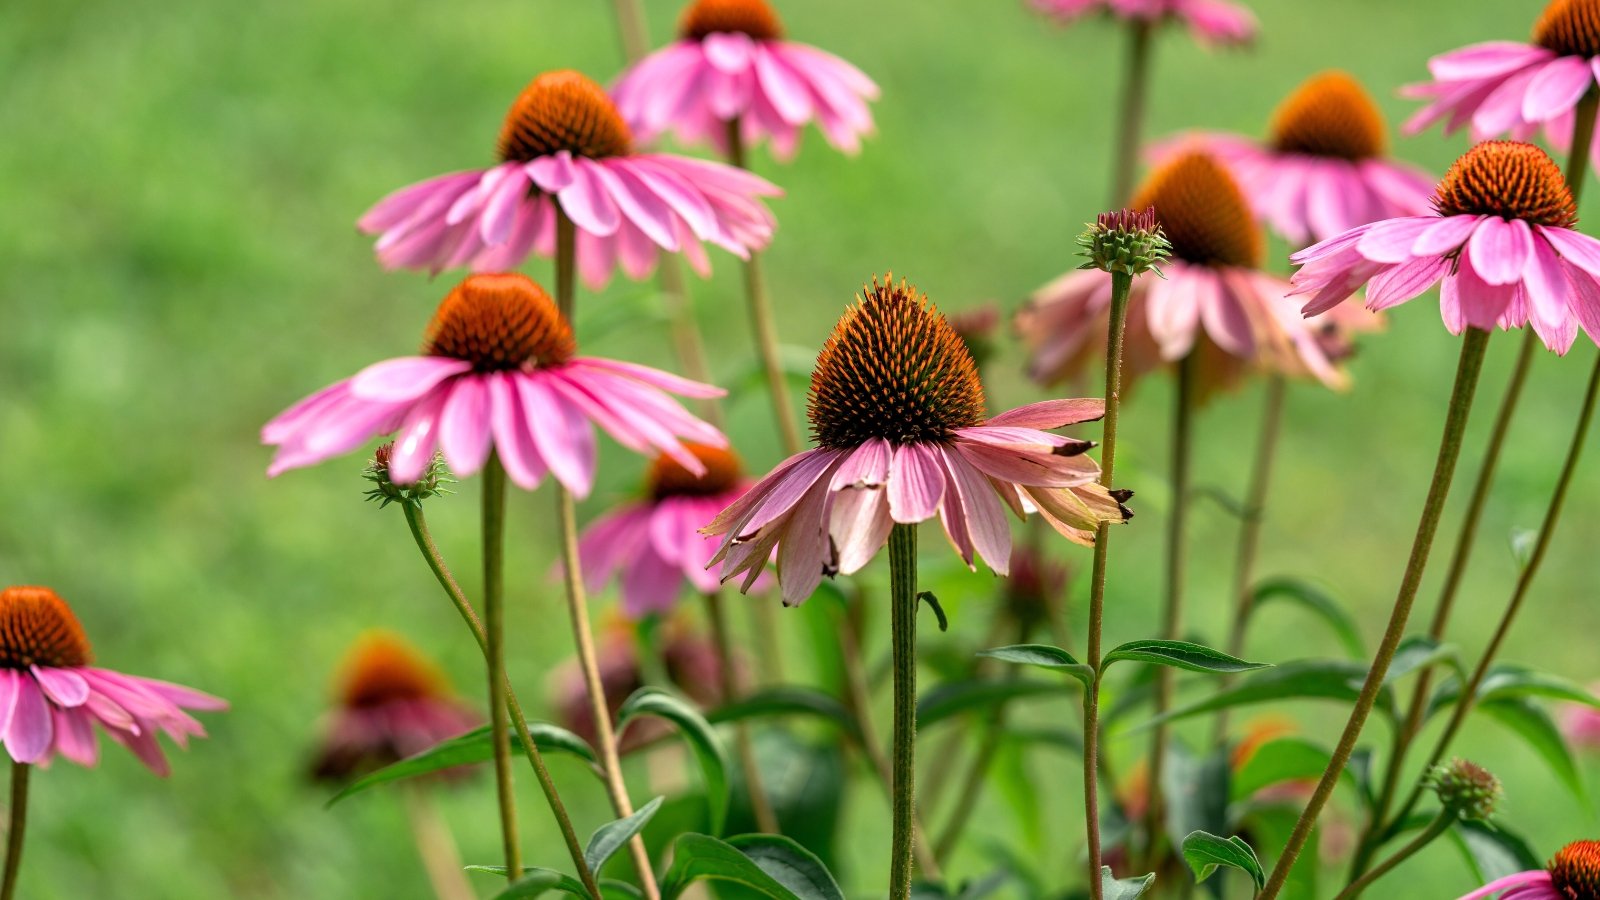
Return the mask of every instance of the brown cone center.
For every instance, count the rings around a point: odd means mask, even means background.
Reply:
[[[0,667],[18,669],[35,665],[66,668],[85,666],[92,660],[91,648],[80,622],[65,601],[48,587],[14,586],[0,591]]]
[[[348,654],[340,679],[339,697],[345,706],[353,708],[369,708],[395,702],[437,697],[447,692],[444,677],[437,668],[408,643],[396,636],[385,632],[373,632],[362,636]]]
[[[1273,145],[1278,151],[1353,160],[1360,160],[1382,155],[1386,144],[1386,129],[1381,113],[1366,90],[1352,77],[1341,71],[1329,71],[1315,76],[1305,82],[1281,104],[1274,116],[1271,129]]]
[[[478,372],[518,369],[527,365],[542,366],[558,365],[571,359],[577,350],[573,332],[547,293],[536,282],[518,273],[471,275],[444,298],[427,330],[423,350],[426,354],[470,361]]]
[[[1264,237],[1237,183],[1210,154],[1196,151],[1183,153],[1165,163],[1151,174],[1130,205],[1133,210],[1152,206],[1172,247],[1173,256],[1190,264],[1258,268],[1264,255]]]
[[[1570,900],[1600,900],[1600,841],[1582,840],[1570,843],[1557,852],[1547,865],[1554,887],[1559,895]]]
[[[1434,205],[1442,216],[1471,215],[1492,215],[1550,227],[1569,228],[1577,222],[1577,208],[1562,171],[1544,151],[1531,144],[1509,141],[1491,141],[1476,146],[1455,162],[1437,186]]]
[[[875,279],[841,318],[819,354],[811,382],[809,417],[819,445],[836,449],[854,447],[876,437],[900,444],[945,440],[953,430],[976,425],[985,420],[985,398],[977,368],[963,340],[924,295],[903,281],[894,285],[892,278],[881,284]]]
[[[659,456],[653,461],[647,476],[648,489],[651,497],[658,500],[676,496],[705,496],[721,494],[731,490],[739,484],[742,477],[742,465],[738,456],[728,449],[693,443],[685,443],[684,447],[705,467],[704,475],[696,475],[678,462],[665,455]]]
[[[631,132],[605,90],[590,78],[571,70],[559,70],[538,75],[520,94],[506,115],[498,142],[498,153],[502,161],[527,161],[566,150],[575,156],[594,158],[626,155],[631,152],[632,142]]]
[[[696,0],[684,10],[678,28],[683,39],[700,40],[713,33],[743,33],[756,40],[776,40],[782,37],[782,25],[776,13],[766,0]]]
[[[1600,0],[1553,0],[1547,7],[1536,24],[1533,33],[1533,42],[1558,54],[1588,57],[1600,56]]]

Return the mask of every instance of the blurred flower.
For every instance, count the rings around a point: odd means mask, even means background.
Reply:
[[[1590,751],[1600,750],[1600,711],[1589,705],[1577,703],[1563,704],[1561,712],[1561,730],[1569,744],[1580,749]],[[1592,684],[1590,688],[1591,692],[1600,691],[1600,684]]]
[[[623,506],[593,522],[583,533],[579,551],[586,583],[591,592],[598,592],[610,578],[620,573],[623,613],[636,620],[652,613],[670,613],[681,594],[685,582],[703,595],[719,590],[719,576],[708,568],[718,546],[715,539],[699,533],[720,511],[739,498],[749,486],[738,457],[731,450],[696,444],[684,446],[702,464],[703,472],[697,475],[669,456],[659,456],[650,468],[646,498]]]
[[[476,727],[483,720],[455,696],[442,672],[401,637],[390,632],[374,630],[361,635],[348,652],[338,675],[336,706],[330,717],[311,774],[318,780],[342,782],[404,759]]]
[[[555,253],[557,206],[577,226],[577,266],[587,285],[602,287],[619,264],[630,278],[641,279],[653,270],[659,251],[683,252],[698,272],[710,271],[701,241],[715,244],[742,258],[769,243],[776,221],[758,198],[782,194],[773,184],[736,168],[675,155],[634,153],[631,132],[602,88],[576,71],[542,73],[523,90],[505,119],[498,144],[499,163],[491,167],[448,174],[395,191],[370,209],[358,223],[363,232],[381,235],[375,248],[384,267],[440,270],[468,265],[477,272],[515,269],[532,252],[548,257]]]
[[[875,281],[843,316],[820,352],[812,377],[809,413],[817,448],[790,457],[718,517],[705,532],[726,536],[712,562],[729,561],[722,578],[749,573],[741,588],[747,591],[776,547],[784,603],[803,603],[825,575],[857,572],[885,545],[894,523],[915,524],[938,515],[954,548],[970,568],[977,553],[999,574],[1007,573],[1012,542],[1002,501],[1020,517],[1035,510],[1071,541],[1090,545],[1099,523],[1124,521],[1128,514],[1114,495],[1096,483],[1100,467],[1084,453],[1094,444],[1044,431],[1101,418],[1104,404],[1098,399],[1044,401],[986,419],[984,392],[970,354],[941,314],[915,288]]]
[[[1402,94],[1431,102],[1404,125],[1405,132],[1414,134],[1447,117],[1446,134],[1470,123],[1474,142],[1506,134],[1524,141],[1542,127],[1551,143],[1563,150],[1570,145],[1578,103],[1600,78],[1600,3],[1595,0],[1552,0],[1534,27],[1531,42],[1497,41],[1474,44],[1430,59],[1431,82],[1407,86]],[[1600,164],[1600,143],[1596,141],[1593,150],[1594,159]]]
[[[694,472],[703,471],[697,458],[680,444],[678,437],[720,446],[727,442],[717,430],[686,412],[667,392],[693,397],[721,396],[720,389],[632,363],[578,356],[571,328],[540,285],[520,274],[471,275],[445,297],[427,330],[423,355],[391,359],[374,365],[303,400],[264,426],[262,442],[279,447],[268,475],[312,464],[348,451],[376,435],[399,432],[386,466],[394,484],[410,485],[427,474],[437,446],[453,470],[464,477],[480,470],[494,448],[513,482],[526,489],[536,488],[547,471],[577,496],[586,496],[593,483],[596,450],[592,422],[632,451],[659,450]]]
[[[1464,759],[1454,759],[1449,764],[1436,767],[1425,776],[1423,783],[1434,792],[1443,807],[1461,819],[1481,821],[1492,817],[1503,793],[1500,781],[1483,767]]]
[[[1240,135],[1209,133],[1182,136],[1152,148],[1151,154],[1157,161],[1200,146],[1229,168],[1257,215],[1295,248],[1379,219],[1426,214],[1435,180],[1424,171],[1385,157],[1387,138],[1383,117],[1370,96],[1356,80],[1343,71],[1328,71],[1310,78],[1283,102],[1274,116],[1268,140],[1262,143]]]
[[[1150,272],[1134,279],[1126,323],[1123,369],[1124,390],[1130,389],[1143,375],[1191,353],[1198,354],[1201,397],[1232,384],[1256,367],[1290,376],[1313,375],[1330,387],[1344,387],[1345,377],[1326,356],[1313,330],[1284,298],[1291,286],[1259,270],[1265,253],[1264,238],[1238,186],[1219,162],[1203,152],[1190,151],[1170,158],[1152,174],[1129,208],[1154,207],[1173,254],[1162,267],[1165,277]],[[1016,329],[1030,353],[1029,376],[1041,384],[1052,384],[1080,373],[1091,360],[1103,356],[1109,319],[1111,276],[1100,270],[1072,272],[1038,290],[1016,317]]]
[[[1364,225],[1292,256],[1303,267],[1293,276],[1294,294],[1311,295],[1303,310],[1308,316],[1327,312],[1369,281],[1366,306],[1379,311],[1415,298],[1442,280],[1441,306],[1446,327],[1456,335],[1466,328],[1521,328],[1530,322],[1547,347],[1563,355],[1572,345],[1580,324],[1592,339],[1600,334],[1600,241],[1575,231],[1576,205],[1559,168],[1541,149],[1525,143],[1497,141],[1477,145],[1454,164],[1436,189],[1435,215],[1397,218]]]
[[[1030,542],[1015,546],[1010,559],[1009,576],[1002,581],[1002,590],[1007,614],[1025,629],[1031,629],[1045,622],[1068,582],[1069,572],[1065,565],[1048,557]]]
[[[613,91],[619,111],[642,140],[652,140],[668,130],[688,144],[710,143],[727,153],[729,123],[737,121],[746,145],[770,138],[774,155],[785,161],[793,156],[802,127],[814,121],[831,145],[848,154],[858,152],[861,137],[872,134],[873,122],[867,103],[880,95],[877,85],[856,67],[815,47],[784,40],[781,22],[767,0],[696,0],[685,9],[680,22],[678,41],[644,58],[622,76]]]
[[[99,753],[93,724],[98,723],[110,738],[128,748],[155,774],[167,776],[170,767],[155,737],[158,730],[185,749],[190,736],[205,737],[205,729],[183,709],[214,711],[227,709],[227,702],[189,688],[91,666],[91,648],[84,630],[69,606],[50,587],[12,586],[0,591],[0,708],[4,713],[0,737],[10,758],[21,764],[46,764],[58,755],[87,768],[96,765]]]
[[[1001,314],[998,304],[991,300],[975,308],[952,314],[946,320],[961,340],[977,365],[982,367],[995,352],[995,336],[1000,322]]]
[[[1257,22],[1251,12],[1243,6],[1221,0],[1030,0],[1033,7],[1065,24],[1073,22],[1090,13],[1101,12],[1119,19],[1156,24],[1171,20],[1183,23],[1199,42],[1210,45],[1240,45],[1250,43],[1257,35]]]
[[[661,664],[670,683],[702,707],[711,708],[724,701],[721,691],[721,665],[713,644],[675,621],[662,627]],[[647,684],[633,627],[626,622],[615,621],[600,634],[600,676],[607,705],[613,716],[629,696]],[[593,713],[579,662],[570,660],[555,668],[550,677],[554,705],[561,725],[591,743],[596,741]],[[621,737],[620,751],[625,752],[664,734],[669,727],[663,722],[648,718],[628,727]]]
[[[1593,900],[1600,897],[1600,841],[1580,840],[1568,844],[1556,853],[1543,869],[1520,872],[1499,879],[1458,899],[1477,900],[1499,894],[1499,900]]]

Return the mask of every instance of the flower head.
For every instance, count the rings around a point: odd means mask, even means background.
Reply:
[[[1344,384],[1343,374],[1328,360],[1315,336],[1285,300],[1289,285],[1258,270],[1265,256],[1265,238],[1236,182],[1218,160],[1203,151],[1190,151],[1173,156],[1157,168],[1139,190],[1131,209],[1152,208],[1171,253],[1162,267],[1164,278],[1148,274],[1134,278],[1126,324],[1123,385],[1130,386],[1148,372],[1195,352],[1205,393],[1228,385],[1253,368],[1295,376],[1311,375],[1336,388]],[[1029,375],[1043,384],[1054,383],[1082,370],[1106,345],[1112,279],[1103,270],[1070,273],[1038,291],[1016,319],[1017,330],[1031,354]]]
[[[48,587],[12,586],[0,591],[0,738],[8,755],[18,763],[45,764],[58,755],[83,766],[94,766],[98,759],[95,723],[160,776],[170,770],[155,735],[159,730],[183,748],[191,736],[205,737],[204,727],[182,710],[226,710],[223,700],[182,686],[93,667],[90,643],[79,620],[64,600]]]
[[[1045,623],[1054,607],[1059,604],[1071,574],[1066,566],[1048,556],[1032,543],[1025,543],[1014,547],[1009,566],[1009,574],[1001,587],[1005,613],[1025,630],[1030,630]]]
[[[671,685],[707,709],[723,702],[721,661],[711,641],[687,628],[680,620],[671,620],[661,628],[659,641],[660,664]],[[634,692],[647,685],[637,637],[630,623],[614,621],[599,634],[601,646],[599,655],[600,677],[607,706],[613,715]],[[596,739],[593,712],[583,673],[576,660],[571,660],[552,671],[549,682],[551,696],[560,724],[592,744]],[[625,752],[667,732],[668,725],[646,718],[630,725],[619,737],[621,749]]]
[[[1464,896],[1458,900],[1478,900],[1498,895],[1501,900],[1600,900],[1600,841],[1580,840],[1566,845],[1550,859],[1545,868],[1521,872],[1502,878]]]
[[[1573,230],[1577,209],[1558,166],[1534,145],[1496,140],[1475,147],[1455,163],[1436,189],[1433,215],[1396,218],[1360,226],[1296,254],[1292,259],[1303,267],[1293,276],[1294,294],[1310,295],[1303,309],[1308,316],[1324,313],[1367,284],[1367,308],[1379,310],[1400,304],[1442,282],[1441,305],[1445,325],[1454,334],[1465,329],[1520,328],[1530,323],[1548,348],[1563,354],[1570,348],[1580,325],[1593,339],[1600,329],[1600,242]]]
[[[435,453],[415,482],[405,485],[397,484],[392,480],[389,467],[394,451],[394,442],[387,442],[378,447],[363,473],[364,478],[375,486],[364,493],[369,500],[378,501],[381,508],[395,502],[419,505],[424,500],[437,495],[451,493],[444,485],[455,482],[441,454]]]
[[[730,127],[738,127],[744,144],[770,140],[774,153],[783,160],[793,156],[803,127],[814,122],[833,146],[846,153],[858,152],[861,139],[874,131],[868,102],[878,97],[878,87],[855,66],[816,48],[784,39],[782,23],[767,0],[694,0],[683,10],[678,41],[643,59],[622,76],[614,91],[620,111],[642,139],[649,140],[669,131],[688,144],[712,144],[727,153]]]
[[[1128,514],[1115,495],[1096,483],[1100,467],[1084,454],[1093,444],[1043,431],[1101,418],[1104,405],[1098,400],[1049,400],[988,418],[983,389],[969,352],[943,316],[913,286],[874,280],[839,321],[820,353],[812,378],[809,412],[817,448],[791,457],[717,517],[705,533],[724,536],[713,563],[725,561],[724,580],[744,573],[747,591],[775,548],[785,603],[803,603],[825,575],[858,571],[886,543],[893,524],[913,524],[938,516],[952,545],[970,567],[978,554],[999,574],[1007,572],[1012,544],[1003,513],[1007,505],[1019,516],[1037,511],[1064,536],[1087,545],[1100,523],[1123,521]]]
[[[1088,261],[1079,268],[1092,268],[1111,273],[1119,272],[1136,276],[1149,271],[1160,272],[1160,265],[1170,254],[1172,248],[1163,231],[1154,207],[1149,205],[1141,211],[1127,209],[1100,214],[1077,240]]]
[[[1560,722],[1562,734],[1571,745],[1578,749],[1592,752],[1600,748],[1600,710],[1587,704],[1579,703],[1566,703],[1561,706]],[[1592,693],[1600,689],[1600,684],[1592,684],[1588,687]]]
[[[1444,808],[1458,818],[1468,820],[1487,820],[1493,815],[1503,793],[1499,779],[1482,767],[1465,759],[1454,759],[1449,764],[1435,767],[1423,781],[1435,794]]]
[[[406,758],[477,726],[482,719],[454,696],[443,673],[408,642],[393,633],[372,630],[362,635],[348,651],[336,683],[336,706],[331,715],[311,774],[319,780],[342,782]]]
[[[653,268],[660,252],[684,253],[699,272],[710,270],[701,242],[715,244],[742,258],[768,244],[776,223],[759,198],[782,193],[765,180],[729,166],[672,155],[636,153],[632,132],[603,88],[577,72],[565,70],[540,74],[518,96],[501,126],[495,166],[445,175],[404,188],[384,198],[360,219],[361,230],[379,235],[376,251],[385,267],[440,270],[465,266],[481,272],[516,268],[532,251],[546,257],[555,253],[558,209],[577,227],[577,267],[588,285],[602,287],[619,265],[630,278],[644,278]]]
[[[268,475],[311,464],[348,451],[378,434],[397,434],[386,461],[388,478],[395,485],[413,485],[428,476],[436,447],[455,472],[465,477],[479,471],[494,450],[516,485],[535,489],[547,471],[581,498],[592,488],[595,465],[594,424],[635,452],[662,452],[697,472],[702,464],[678,441],[682,438],[717,446],[727,443],[718,431],[685,411],[667,392],[694,397],[721,396],[722,390],[636,364],[578,356],[571,328],[541,286],[521,274],[470,275],[447,295],[428,327],[421,355],[383,361],[296,404],[262,428],[263,443],[279,447]]]
[[[653,613],[670,613],[686,585],[704,595],[717,591],[721,581],[708,565],[717,548],[717,542],[698,531],[749,487],[739,457],[730,449],[690,443],[684,446],[702,466],[697,473],[670,456],[658,456],[650,467],[644,498],[624,505],[594,521],[583,533],[579,550],[588,589],[598,592],[614,575],[620,579],[623,613],[634,620]]]
[[[1257,23],[1252,13],[1244,6],[1222,0],[1030,0],[1032,7],[1066,25],[1090,13],[1100,12],[1120,20],[1156,25],[1170,20],[1185,25],[1197,40],[1206,45],[1243,45],[1253,41],[1257,32]]]

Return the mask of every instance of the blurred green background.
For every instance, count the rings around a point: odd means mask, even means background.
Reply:
[[[328,811],[300,778],[342,649],[365,627],[387,625],[435,653],[476,701],[480,679],[475,650],[415,554],[399,513],[362,502],[357,455],[268,482],[258,426],[294,400],[377,359],[410,352],[450,279],[381,272],[352,222],[371,202],[404,183],[488,161],[503,110],[540,70],[574,66],[606,81],[622,62],[603,0],[197,2],[9,0],[0,7],[0,494],[0,580],[53,585],[78,609],[104,665],[213,690],[235,704],[161,781],[113,746],[94,771],[61,764],[36,780],[24,898],[425,897],[397,797],[377,792]],[[851,160],[809,135],[794,165],[758,167],[787,189],[769,269],[785,343],[812,352],[863,279],[893,268],[953,312],[993,299],[1012,310],[1034,287],[1075,264],[1072,237],[1103,205],[1122,35],[1104,22],[1053,28],[1018,2],[781,2],[791,36],[850,58],[880,82],[879,135]],[[1456,350],[1429,297],[1404,306],[1354,363],[1355,391],[1339,397],[1309,386],[1295,390],[1261,570],[1320,579],[1354,608],[1374,641],[1393,597],[1432,462]],[[1277,101],[1310,73],[1342,66],[1370,86],[1395,124],[1412,108],[1393,89],[1424,76],[1427,56],[1477,40],[1524,37],[1542,3],[1251,0],[1264,32],[1251,52],[1204,52],[1176,29],[1158,39],[1150,133],[1204,126],[1259,134]],[[1515,575],[1506,535],[1541,516],[1595,349],[1583,338],[1567,360],[1541,353],[1487,513],[1453,637],[1473,655],[1482,646]],[[1584,682],[1600,676],[1594,594],[1600,460],[1589,460],[1527,616],[1505,654]],[[1125,420],[1123,485],[1137,489],[1139,519],[1118,534],[1107,628],[1112,642],[1150,635],[1159,593],[1169,390],[1157,383],[1138,393]],[[513,498],[512,676],[539,711],[552,666],[571,652],[553,582],[548,496]],[[1506,781],[1506,816],[1545,853],[1596,830],[1592,807],[1571,797],[1525,747],[1491,725],[1477,725],[1459,745]],[[579,299],[586,352],[673,367],[650,287],[621,282]],[[1251,386],[1203,411],[1196,483],[1240,493],[1253,442],[1260,387]],[[1203,501],[1193,516],[1192,624],[1216,642],[1225,634],[1234,522]],[[712,281],[692,285],[719,376],[734,380],[750,361],[735,264],[723,253]],[[1077,763],[1055,754],[1028,763],[1049,824],[1040,854],[1062,873],[1080,851]],[[846,890],[881,892],[888,820],[880,794],[863,785],[846,811]],[[471,590],[476,579],[475,484],[428,507],[437,535]],[[445,798],[468,862],[494,862],[497,840],[487,779]],[[1269,662],[1335,652],[1334,644],[1290,610],[1264,615],[1250,653]],[[1473,886],[1452,850],[1441,846],[1383,892],[1388,897],[1448,898]],[[730,433],[755,470],[779,458],[761,394],[736,384]],[[989,625],[995,581],[984,573],[939,581],[959,631],[973,642]],[[1001,799],[986,799],[955,875],[987,872],[984,844],[1016,838]],[[587,517],[635,491],[643,462],[608,446]],[[563,858],[529,778],[519,769],[527,857],[559,867]],[[1472,473],[1516,340],[1496,340],[1463,471]],[[602,791],[574,763],[553,762],[585,833],[606,818]],[[1033,399],[1011,344],[989,368],[995,409]],[[1434,133],[1397,142],[1397,154],[1440,172],[1465,144]],[[1296,709],[1311,734],[1332,736],[1344,716],[1331,706]],[[678,4],[647,0],[654,37],[668,37]],[[925,534],[929,570],[951,569],[942,541]],[[1443,550],[1419,602],[1419,620],[1431,611]],[[1124,738],[1110,752],[1126,758],[1144,745]],[[1033,713],[1071,721],[1067,703]],[[652,774],[631,773],[640,796]]]

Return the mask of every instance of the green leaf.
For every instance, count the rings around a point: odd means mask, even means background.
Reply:
[[[972,710],[991,710],[995,704],[1031,697],[1076,695],[1078,688],[1051,681],[1034,681],[1022,679],[969,679],[941,684],[924,694],[918,703],[917,720],[919,729],[925,729],[938,722]]]
[[[664,797],[657,797],[639,809],[630,816],[607,823],[596,830],[583,853],[590,870],[599,873],[611,856],[641,830],[662,805]]]
[[[727,755],[720,738],[701,713],[687,700],[659,688],[647,687],[637,691],[624,702],[617,712],[617,733],[621,733],[628,723],[641,716],[656,716],[671,722],[688,741],[701,768],[706,790],[711,830],[720,835],[726,822],[729,800]]]
[[[349,784],[327,801],[329,807],[353,795],[388,782],[416,777],[460,766],[489,761],[493,756],[492,737],[488,725],[442,742],[420,753],[371,773]],[[539,749],[545,752],[564,752],[576,756],[592,766],[598,764],[594,752],[584,740],[568,730],[543,723],[529,722],[529,731]],[[513,732],[511,739],[513,752],[523,753],[519,736]]]
[[[1248,829],[1269,858],[1280,856],[1299,817],[1300,809],[1286,806],[1256,808],[1248,817]],[[1280,896],[1281,900],[1319,900],[1318,877],[1321,870],[1319,831],[1314,829],[1309,840],[1305,844],[1296,865],[1292,868]]]
[[[1079,681],[1086,687],[1092,687],[1096,677],[1094,668],[1078,661],[1064,650],[1053,646],[1038,644],[1021,644],[981,651],[976,655],[1012,663],[1060,670],[1065,674]]]
[[[1492,667],[1479,686],[1478,699],[1480,703],[1509,698],[1526,697],[1539,697],[1577,703],[1600,709],[1600,698],[1578,684],[1556,676],[1518,665],[1503,663]]]
[[[1311,612],[1328,625],[1348,654],[1359,660],[1367,657],[1359,628],[1334,599],[1322,589],[1301,580],[1289,578],[1275,578],[1260,582],[1255,587],[1252,608],[1252,615],[1268,603],[1274,601],[1294,603]]]
[[[735,702],[724,705],[707,713],[706,719],[714,725],[752,719],[788,716],[811,716],[831,722],[859,743],[861,739],[858,724],[845,706],[834,697],[818,690],[795,686],[777,686],[752,693]]]
[[[1586,796],[1586,791],[1569,748],[1555,723],[1546,711],[1530,700],[1513,697],[1478,703],[1477,710],[1504,725],[1521,737],[1533,749],[1578,799]]]
[[[1226,747],[1220,747],[1203,757],[1196,756],[1182,741],[1174,740],[1168,743],[1162,771],[1162,789],[1165,800],[1165,816],[1163,824],[1172,846],[1180,846],[1187,835],[1197,831],[1222,831],[1228,828],[1227,816],[1231,775],[1230,754]]]
[[[1461,850],[1473,872],[1475,881],[1485,884],[1519,872],[1543,869],[1544,862],[1521,837],[1498,825],[1477,821],[1458,821],[1449,833],[1457,847]]]
[[[1172,721],[1218,710],[1259,703],[1295,699],[1329,699],[1352,703],[1358,698],[1361,681],[1367,676],[1368,665],[1363,662],[1340,660],[1309,660],[1286,663],[1258,673],[1212,696],[1176,710],[1159,719],[1146,723],[1145,728],[1160,721]],[[1375,708],[1391,718],[1394,714],[1394,701],[1391,689],[1385,686],[1380,692]]]
[[[744,835],[724,841],[707,835],[684,834],[675,842],[673,863],[660,882],[663,900],[674,900],[696,880],[727,881],[742,885],[774,900],[844,900],[844,895],[831,875],[815,856],[790,839],[771,835]]]
[[[1230,794],[1234,801],[1244,801],[1266,787],[1289,781],[1320,778],[1330,759],[1329,751],[1313,742],[1298,737],[1283,737],[1264,743],[1251,754],[1234,774]],[[1347,767],[1344,777],[1354,783],[1354,776]]]
[[[1186,836],[1181,843],[1183,857],[1194,873],[1197,883],[1205,882],[1219,867],[1225,866],[1238,869],[1248,874],[1255,883],[1258,891],[1264,887],[1266,877],[1256,853],[1242,838],[1235,836],[1225,839],[1203,831],[1195,831]]]
[[[1236,673],[1271,667],[1270,664],[1250,662],[1199,644],[1182,641],[1142,640],[1121,644],[1106,655],[1102,669],[1114,662],[1124,660],[1151,663],[1196,672],[1219,673]]]
[[[1103,866],[1101,870],[1101,883],[1103,900],[1137,900],[1151,888],[1156,877],[1154,873],[1135,878],[1117,879],[1110,868]]]
[[[1420,670],[1439,662],[1449,662],[1459,675],[1461,668],[1455,648],[1424,635],[1414,635],[1403,639],[1397,649],[1384,680],[1386,686],[1391,685],[1410,673]]]
[[[574,878],[558,871],[542,868],[529,868],[524,870],[522,876],[495,894],[493,900],[514,900],[537,897],[552,890],[559,891],[587,900],[588,893],[581,883]],[[465,867],[467,871],[491,874],[504,878],[507,870],[504,866],[474,866]]]

